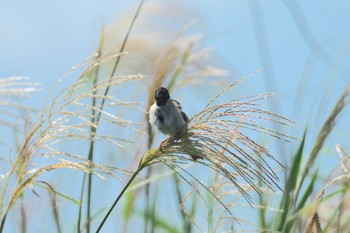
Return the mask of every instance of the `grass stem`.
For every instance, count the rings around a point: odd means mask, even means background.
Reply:
[[[96,229],[96,233],[100,232],[101,229],[116,205],[125,192],[136,177],[143,168],[144,167],[139,167],[130,178],[129,180],[114,202],[105,216],[99,226],[97,230]]]

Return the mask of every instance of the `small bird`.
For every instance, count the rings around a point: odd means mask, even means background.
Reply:
[[[163,144],[172,137],[175,136],[175,137],[182,132],[189,120],[188,116],[182,111],[182,107],[178,101],[171,99],[167,88],[161,87],[155,91],[155,103],[150,107],[149,114],[149,123],[153,126],[155,126],[158,130],[164,134],[169,135],[169,137],[160,143],[159,149],[162,150],[163,148]],[[188,137],[186,136],[181,139],[188,145],[192,144]],[[203,157],[197,155],[190,155],[194,161],[198,161],[196,160]],[[196,150],[192,145],[194,151]]]
[[[182,107],[178,101],[171,99],[169,93],[167,89],[163,87],[161,87],[155,91],[155,103],[150,107],[149,114],[149,122],[152,126],[156,126],[161,133],[168,135],[171,137],[176,135],[182,131],[189,119],[186,114],[182,111]]]

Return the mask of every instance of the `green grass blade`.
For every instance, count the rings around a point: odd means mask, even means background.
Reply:
[[[312,166],[324,144],[325,141],[330,134],[340,114],[344,108],[346,104],[346,99],[349,94],[350,90],[350,87],[347,87],[336,104],[326,121],[323,126],[319,132],[315,143],[310,154],[309,158],[303,171],[299,187],[298,188],[297,194],[299,193],[305,179],[307,177]]]
[[[284,211],[283,212],[280,216],[278,228],[280,232],[284,227],[286,220],[294,201],[292,198],[292,193],[295,188],[296,188],[297,182],[299,175],[301,164],[303,153],[305,142],[306,137],[307,129],[306,129],[299,147],[294,157],[290,172],[286,182],[284,193],[280,208]]]
[[[59,192],[56,190],[46,182],[44,182],[38,181],[32,184],[38,187],[43,188],[52,192],[56,195],[61,197],[62,198],[63,198],[68,201],[73,202],[75,204],[80,205],[80,202],[79,201],[64,194],[60,192]],[[40,184],[40,183],[44,183],[45,185]]]
[[[298,150],[294,156],[294,158],[289,176],[286,184],[286,188],[290,191],[292,191],[296,188],[297,184],[297,181],[300,174],[300,170],[302,159],[305,143],[307,131],[307,128],[304,132],[302,140],[298,149]]]
[[[313,176],[312,177],[312,178],[309,185],[308,186],[297,207],[297,211],[301,210],[305,205],[307,200],[311,195],[314,189],[315,182],[318,176],[318,169],[317,169]]]

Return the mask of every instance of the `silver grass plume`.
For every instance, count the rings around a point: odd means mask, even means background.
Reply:
[[[146,167],[152,164],[161,162],[176,164],[191,161],[191,154],[201,158],[196,161],[217,172],[231,181],[250,204],[253,204],[252,198],[239,183],[237,180],[242,178],[252,188],[257,192],[262,193],[261,188],[256,185],[256,180],[261,179],[265,185],[274,191],[276,186],[280,190],[278,184],[279,178],[269,164],[267,159],[271,159],[281,166],[284,167],[267,149],[245,134],[246,131],[252,131],[268,135],[275,138],[288,142],[292,137],[262,126],[256,122],[257,120],[272,121],[279,124],[288,125],[294,124],[294,122],[280,115],[264,110],[259,107],[261,101],[274,95],[272,94],[259,94],[238,98],[222,104],[213,105],[213,102],[222,94],[243,80],[243,78],[228,87],[213,99],[197,114],[191,118],[188,124],[187,130],[183,130],[178,140],[171,138],[164,146],[162,152],[157,148],[149,150],[143,157],[138,168]]]

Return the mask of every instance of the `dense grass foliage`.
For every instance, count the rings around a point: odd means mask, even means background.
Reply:
[[[257,79],[264,69],[260,68],[248,75],[238,79],[231,77],[230,71],[219,67],[221,63],[209,49],[201,46],[200,35],[191,33],[191,26],[187,26],[170,39],[159,38],[158,44],[150,44],[147,35],[141,34],[137,26],[145,4],[141,1],[131,21],[125,22],[121,43],[111,48],[107,43],[111,32],[103,27],[97,52],[71,69],[48,94],[44,108],[36,110],[24,103],[35,92],[45,92],[38,83],[30,83],[26,77],[0,78],[0,124],[14,139],[14,143],[1,152],[0,215],[0,232],[30,232],[27,228],[40,230],[43,224],[54,232],[201,232],[349,232],[349,156],[346,149],[337,144],[333,145],[333,150],[324,151],[325,145],[339,121],[348,101],[350,88],[346,87],[319,127],[310,129],[309,122],[296,122],[266,108],[276,93],[251,93],[242,97],[234,91],[253,79]],[[189,101],[194,107],[186,128],[179,134],[168,139],[162,149],[158,147],[161,135],[148,125],[148,110],[154,101],[154,90],[163,85],[173,93],[177,93],[180,101]],[[325,158],[329,152],[339,157],[338,166],[334,168],[319,166],[319,161]],[[300,124],[305,128],[302,135],[293,135],[284,132]],[[291,148],[281,153],[276,148],[286,148]],[[140,50],[140,45],[148,49]]]

